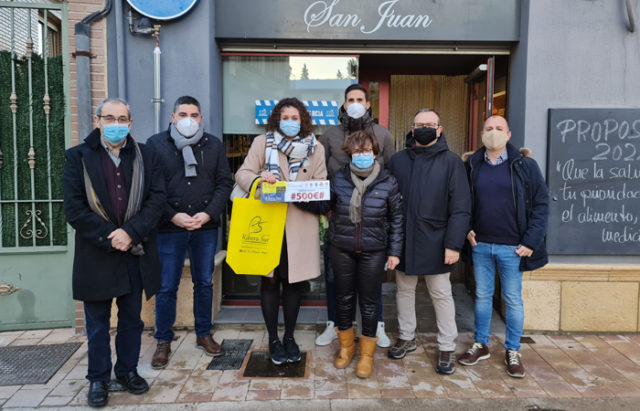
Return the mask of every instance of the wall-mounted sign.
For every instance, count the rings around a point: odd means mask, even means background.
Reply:
[[[335,125],[339,124],[338,113],[340,105],[337,101],[317,100],[304,100],[303,102],[311,116],[313,125]],[[272,110],[278,102],[278,100],[256,100],[255,105],[255,124],[265,125]]]
[[[253,0],[215,0],[215,36],[221,39],[267,39],[363,40],[468,41],[472,42],[491,41],[513,42],[519,40],[520,0],[448,0],[444,1],[406,0],[280,0],[276,2]]]
[[[157,20],[171,20],[181,17],[194,7],[198,0],[127,0],[131,7],[135,9],[139,13],[147,17]]]

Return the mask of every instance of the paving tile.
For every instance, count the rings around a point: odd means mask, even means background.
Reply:
[[[328,391],[341,391],[347,389],[347,382],[346,377],[342,376],[343,377],[339,377],[324,379],[316,379],[314,382],[314,386],[315,390]]]
[[[315,393],[314,398],[317,399],[344,399],[348,398],[348,392],[345,388],[345,390],[316,390]]]
[[[38,406],[47,395],[51,391],[47,389],[33,390],[27,390],[21,389],[15,393],[4,403],[3,407],[34,407]]]
[[[197,403],[210,402],[212,398],[213,394],[212,392],[186,392],[182,391],[174,402],[178,403],[182,402]]]
[[[623,336],[601,336],[602,339],[607,342],[617,350],[628,358],[635,363],[640,366],[640,345],[636,342],[631,341],[629,337]]]
[[[87,383],[87,380],[63,380],[50,392],[49,396],[61,396],[63,397],[68,396],[72,398],[78,393],[82,390]]]
[[[176,384],[183,385],[191,375],[191,370],[184,370],[180,369],[176,370],[172,369],[165,369],[160,373],[156,379],[155,379],[157,383],[163,383]]]
[[[415,394],[411,388],[397,388],[393,389],[380,389],[381,397],[382,398],[415,398]]]
[[[42,339],[41,344],[53,344],[64,343],[68,341],[71,337],[75,336],[75,329],[71,328],[62,328],[60,329],[55,329],[50,332],[47,336]]]
[[[192,376],[187,379],[183,386],[182,392],[190,392],[194,393],[203,392],[208,392],[212,393],[214,391],[218,381],[218,378],[211,378],[207,376]]]
[[[9,398],[23,386],[21,385],[16,385],[14,386],[0,386],[0,400],[8,399]]]
[[[79,393],[70,401],[68,405],[71,406],[83,405],[86,406],[87,404],[87,396],[89,389],[89,384],[87,383]],[[118,393],[114,393],[112,394],[116,394]],[[111,394],[109,397],[111,398]]]
[[[172,403],[176,401],[182,389],[182,384],[176,383],[155,381],[150,387],[149,391],[141,396],[133,396],[136,397],[142,398],[141,403]]]
[[[258,401],[277,400],[281,399],[281,390],[249,390],[246,397],[246,401]]]
[[[249,381],[236,381],[223,384],[218,384],[212,398],[213,401],[244,401],[247,395],[249,385]]]
[[[244,381],[248,382],[248,379],[245,379],[242,375],[243,370],[224,370],[221,375],[219,379],[218,384],[226,384],[238,381]]]
[[[0,347],[10,345],[10,343],[21,336],[24,332],[25,331],[11,331],[9,332],[1,332],[0,335]]]
[[[43,339],[41,338],[22,338],[22,337],[14,340],[8,345],[13,346],[21,346],[32,345],[36,345]]]
[[[380,385],[390,389],[411,389],[411,384],[402,363],[394,360],[381,360],[374,362],[375,374]]]
[[[494,380],[473,380],[474,385],[483,398],[514,398],[515,396],[512,390],[504,384],[502,380],[498,381]]]
[[[40,330],[30,330],[24,331],[24,332],[20,337],[20,339],[37,339],[42,340],[48,336],[53,330],[51,329],[42,329]]]
[[[319,379],[344,378],[345,374],[345,369],[338,369],[334,366],[333,361],[329,362],[321,362],[316,359],[314,370],[314,379]]]
[[[475,387],[470,377],[462,370],[458,369],[454,374],[443,376],[441,378],[442,384],[447,391],[450,398],[479,398],[482,396]]]
[[[283,379],[282,384],[281,395],[281,399],[314,399],[314,382],[307,380],[301,380]]]
[[[40,406],[65,406],[75,397],[73,396],[59,396],[61,397],[53,396],[47,396],[40,404]]]
[[[135,405],[140,404],[147,400],[147,396],[150,395],[151,390],[144,394],[140,395],[136,395],[126,392],[117,392],[109,393],[108,405],[112,406],[123,405]],[[86,397],[85,402],[86,404]]]
[[[424,380],[419,382],[412,385],[412,389],[416,398],[447,398],[447,391],[440,381],[430,381]]]
[[[283,385],[283,379],[279,378],[271,378],[267,379],[253,378],[250,382],[249,389],[250,391],[255,390],[270,390],[272,391],[277,390],[281,390]]]

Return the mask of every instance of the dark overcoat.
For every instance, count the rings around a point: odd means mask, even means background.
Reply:
[[[433,146],[424,147],[415,146],[412,138],[408,135],[407,148],[393,155],[389,164],[389,170],[397,180],[403,200],[405,219],[405,247],[398,269],[409,275],[440,274],[451,272],[451,266],[444,264],[445,248],[457,251],[462,251],[469,224],[471,205],[470,192],[464,165],[460,157],[449,150],[443,134]]]
[[[143,201],[139,211],[120,227],[106,221],[90,209],[86,194],[83,173],[83,160],[95,192],[111,221],[117,221],[112,210],[101,160],[100,129],[95,129],[82,143],[64,152],[66,160],[63,175],[64,211],[68,222],[75,230],[75,250],[73,268],[73,298],[82,301],[103,301],[130,293],[130,283],[127,270],[127,259],[137,258],[144,290],[147,300],[160,289],[160,264],[158,258],[156,239],[157,226],[166,202],[164,186],[160,163],[152,150],[143,144],[139,144],[144,163]],[[113,248],[108,235],[117,228],[121,228],[128,233],[134,244],[143,243],[144,255],[136,258],[128,252],[122,252]],[[128,136],[128,142],[120,151],[121,166],[124,172],[128,192],[132,184],[133,163],[136,153],[132,138]]]

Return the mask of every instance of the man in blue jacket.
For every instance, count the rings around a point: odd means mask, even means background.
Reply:
[[[471,250],[471,254],[476,285],[475,316],[475,342],[459,360],[459,364],[474,365],[480,360],[488,359],[490,355],[488,346],[496,270],[497,265],[502,294],[506,307],[505,361],[507,375],[521,379],[525,374],[519,352],[524,320],[524,310],[522,298],[522,272],[536,269],[545,265],[548,260],[544,241],[549,209],[547,187],[537,164],[533,159],[528,157],[528,149],[518,150],[508,142],[511,136],[507,122],[502,116],[491,116],[485,122],[482,134],[483,147],[466,160],[466,164],[472,192],[472,222],[467,237]]]
[[[232,187],[232,178],[223,144],[217,137],[204,132],[199,102],[194,97],[184,96],[175,101],[171,124],[168,129],[151,137],[146,143],[155,150],[162,163],[167,192],[167,200],[164,206],[158,234],[158,248],[162,270],[162,286],[156,297],[156,330],[155,337],[158,343],[151,364],[154,369],[164,368],[168,363],[174,333],[171,329],[176,319],[177,293],[187,251],[189,255],[191,276],[194,286],[193,308],[195,321],[196,346],[210,356],[222,355],[221,347],[213,339],[210,333],[212,326],[212,276],[218,233],[217,229],[220,215],[224,210]]]

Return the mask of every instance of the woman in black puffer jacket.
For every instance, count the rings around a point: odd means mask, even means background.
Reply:
[[[362,335],[360,339],[360,358],[356,370],[357,375],[362,378],[368,377],[372,369],[373,353],[377,342],[376,333],[378,317],[378,303],[380,286],[386,263],[389,269],[395,269],[402,251],[403,235],[402,201],[395,178],[374,159],[379,150],[376,137],[367,131],[359,131],[349,135],[342,149],[352,158],[352,162],[336,173],[331,182],[331,206],[332,212],[330,220],[331,259],[335,275],[338,333],[340,344],[340,351],[335,363],[336,368],[347,368],[355,352],[353,321],[356,298],[358,298],[362,317]]]

